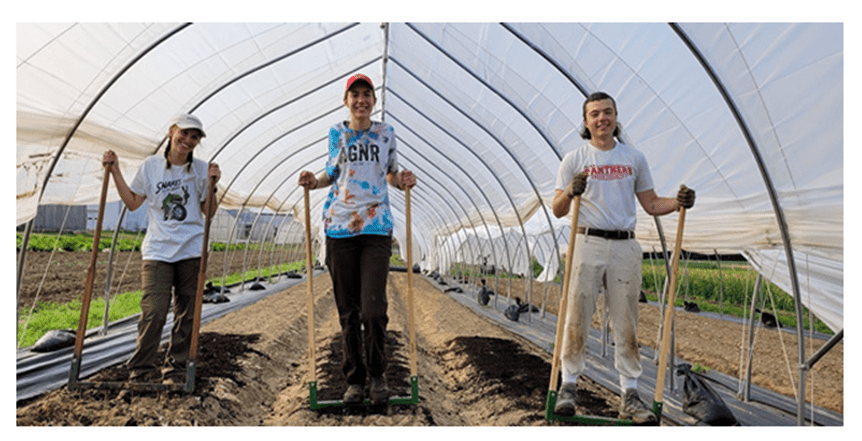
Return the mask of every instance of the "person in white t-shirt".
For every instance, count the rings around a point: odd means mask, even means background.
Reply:
[[[132,381],[147,382],[183,383],[188,363],[196,293],[202,253],[205,222],[204,216],[214,216],[219,200],[213,195],[210,213],[204,213],[210,178],[220,179],[219,166],[193,157],[192,153],[205,134],[201,121],[193,115],[184,114],[174,119],[169,129],[168,143],[163,157],[155,155],[144,160],[130,186],[126,183],[119,166],[119,159],[114,151],[108,149],[103,156],[103,163],[112,175],[120,197],[129,210],[133,211],[146,204],[148,216],[147,230],[141,247],[143,292],[141,302],[142,315],[139,321],[135,352],[127,363]],[[157,359],[158,347],[171,303],[173,289],[174,315],[168,356],[161,367]]]
[[[393,220],[389,200],[388,186],[402,190],[416,185],[416,176],[409,170],[398,170],[394,128],[385,122],[371,121],[370,116],[377,99],[371,79],[361,73],[347,79],[343,102],[350,112],[350,120],[337,123],[329,129],[329,155],[324,172],[316,177],[312,171],[301,171],[297,185],[315,189],[330,187],[323,211],[324,228],[326,235],[326,262],[331,278],[344,341],[342,370],[349,384],[342,400],[348,404],[357,404],[364,400],[366,377],[370,377],[369,398],[374,405],[388,402],[389,392],[384,372],[387,363],[385,351],[386,327],[388,323],[386,289],[391,252]]]
[[[573,262],[567,311],[559,312],[565,319],[563,342],[561,353],[562,381],[554,411],[561,416],[575,415],[577,391],[576,382],[585,365],[585,345],[600,288],[604,288],[615,345],[615,367],[620,377],[620,389],[624,391],[620,408],[620,417],[639,423],[655,422],[656,417],[637,395],[637,380],[642,372],[637,341],[638,305],[637,301],[641,286],[641,270],[642,250],[634,235],[638,202],[648,214],[658,216],[694,206],[695,192],[683,185],[675,198],[657,197],[645,156],[638,150],[615,139],[619,132],[616,104],[612,97],[600,91],[589,96],[583,106],[583,129],[581,136],[587,141],[565,155],[558,170],[553,207],[553,214],[559,218],[568,215],[574,196],[581,196],[576,247]]]

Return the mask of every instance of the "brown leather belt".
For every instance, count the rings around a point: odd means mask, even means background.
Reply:
[[[611,231],[592,228],[578,227],[577,231],[579,234],[583,234],[600,237],[608,239],[620,240],[631,239],[635,239],[635,233],[631,231]]]

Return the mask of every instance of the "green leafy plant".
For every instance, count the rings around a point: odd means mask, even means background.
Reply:
[[[692,372],[693,372],[701,374],[708,374],[710,370],[710,368],[699,363],[695,363],[691,368]]]

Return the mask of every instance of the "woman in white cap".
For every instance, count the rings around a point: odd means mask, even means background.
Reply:
[[[193,151],[205,135],[201,121],[193,115],[184,114],[174,119],[169,129],[169,137],[163,158],[155,155],[145,159],[129,186],[124,180],[116,153],[108,149],[103,156],[103,164],[112,175],[120,197],[129,210],[135,210],[146,202],[148,217],[147,230],[141,247],[143,295],[141,301],[142,314],[138,324],[138,333],[135,351],[128,363],[131,381],[148,382],[183,383],[188,362],[198,276],[203,245],[205,206],[210,178],[220,179],[219,165],[193,157]],[[162,368],[157,360],[157,352],[174,288],[174,316],[168,355]],[[213,216],[217,208],[217,198],[213,195],[212,210],[205,215]]]
[[[394,129],[389,124],[369,119],[377,99],[371,79],[360,73],[347,79],[343,102],[350,112],[350,120],[337,123],[329,129],[328,159],[324,171],[318,177],[308,170],[300,173],[298,184],[313,189],[330,187],[323,213],[324,227],[326,235],[326,262],[331,278],[342,330],[344,359],[342,369],[347,379],[348,388],[344,395],[344,403],[357,404],[364,400],[366,377],[370,378],[369,397],[372,404],[383,404],[388,401],[389,391],[384,373],[387,361],[385,354],[386,327],[388,323],[386,289],[391,252],[393,220],[390,208],[388,186],[401,190],[415,186],[416,178],[410,170],[398,170]]]

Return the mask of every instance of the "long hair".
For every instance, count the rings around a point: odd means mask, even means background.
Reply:
[[[594,92],[587,97],[582,107],[582,114],[583,122],[586,123],[586,105],[590,102],[600,101],[606,99],[610,100],[614,108],[615,114],[618,114],[617,106],[613,97],[604,92]],[[579,135],[584,139],[589,140],[592,136],[585,124]],[[620,130],[618,121],[613,132],[613,136],[618,137]]]
[[[166,160],[166,168],[170,169],[172,165],[168,157],[171,150],[172,141],[172,137],[168,135],[168,141],[167,146],[164,152],[164,156]],[[187,154],[186,162],[187,160],[186,169],[188,172],[192,172],[193,155],[191,151]],[[176,126],[172,126],[171,129],[172,129]]]

